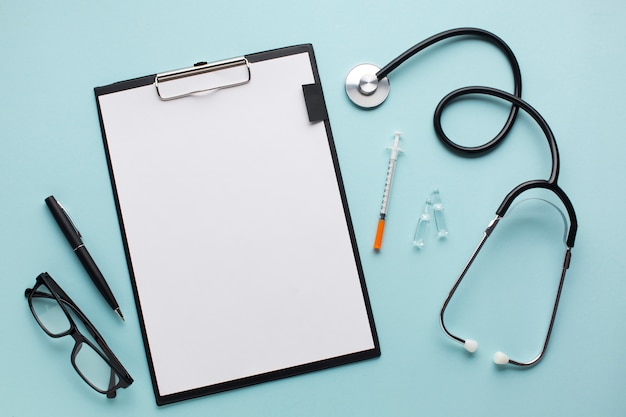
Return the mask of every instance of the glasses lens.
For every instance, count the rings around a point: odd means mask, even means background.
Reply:
[[[31,301],[32,309],[38,322],[45,331],[51,335],[60,335],[67,332],[71,326],[70,321],[54,296],[50,292],[46,286],[40,285],[32,295]]]
[[[115,386],[118,382],[117,376],[109,365],[102,356],[87,343],[82,342],[77,348],[73,359],[76,369],[83,378],[91,385],[99,391],[106,392],[110,386]],[[113,376],[113,381],[110,380]]]

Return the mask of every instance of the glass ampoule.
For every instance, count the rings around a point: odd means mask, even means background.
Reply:
[[[437,236],[439,239],[446,238],[449,232],[445,220],[444,211],[444,207],[441,199],[439,190],[436,187],[432,192],[430,197],[433,205],[433,214],[437,231]]]
[[[413,245],[421,250],[425,245],[425,237],[426,237],[431,219],[432,202],[430,198],[428,198],[425,204],[424,209],[419,218],[417,224],[413,240]]]

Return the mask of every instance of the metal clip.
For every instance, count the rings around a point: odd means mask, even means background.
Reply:
[[[78,237],[78,238],[82,238],[82,236],[73,219],[69,213],[61,203],[57,200],[55,200],[58,205],[68,220],[75,232]]]
[[[192,67],[163,73],[156,75],[154,84],[160,99],[164,101],[176,99],[213,90],[238,86],[248,83],[251,78],[250,66],[248,60],[244,57],[208,63],[199,63]],[[199,77],[190,82],[185,82],[191,77]],[[240,70],[235,72],[226,70]],[[198,85],[203,85],[199,89]]]

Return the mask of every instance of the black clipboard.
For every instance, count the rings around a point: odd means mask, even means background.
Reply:
[[[96,98],[111,181],[155,396],[159,405],[380,356],[380,348],[351,220],[312,45],[298,45],[130,80],[95,88]]]

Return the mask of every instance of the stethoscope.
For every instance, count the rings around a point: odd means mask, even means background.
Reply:
[[[559,283],[545,340],[539,354],[530,361],[524,362],[513,360],[500,351],[494,355],[494,362],[499,365],[510,364],[522,367],[532,366],[542,359],[546,351],[552,331],[566,273],[569,267],[577,229],[577,218],[571,201],[558,184],[560,160],[556,140],[548,124],[539,112],[521,98],[521,72],[516,58],[509,46],[500,38],[485,30],[474,28],[458,28],[439,33],[417,44],[403,53],[381,69],[371,64],[358,65],[351,70],[346,79],[346,93],[353,102],[361,108],[373,108],[383,103],[389,94],[390,86],[388,75],[401,64],[422,50],[443,40],[459,36],[472,36],[488,41],[500,49],[506,56],[512,68],[514,79],[513,94],[495,88],[476,86],[459,88],[445,96],[436,107],[434,115],[434,128],[439,139],[451,150],[462,155],[477,156],[492,150],[506,137],[515,122],[519,109],[523,110],[534,119],[546,136],[551,154],[552,166],[549,178],[527,181],[517,186],[508,193],[496,211],[496,216],[487,226],[479,243],[450,291],[441,308],[439,317],[442,330],[450,338],[463,345],[468,352],[475,352],[479,346],[475,340],[462,338],[453,334],[445,327],[444,316],[448,304],[486,241],[512,204],[523,193],[532,189],[544,189],[556,195],[566,209],[569,220],[569,226],[565,241],[566,249]],[[470,95],[486,95],[506,101],[511,104],[511,109],[503,127],[495,137],[482,145],[471,147],[461,146],[450,139],[443,130],[441,123],[441,116],[447,105],[459,98]]]

